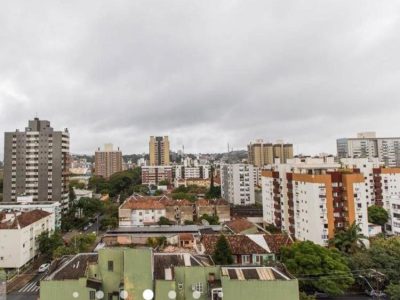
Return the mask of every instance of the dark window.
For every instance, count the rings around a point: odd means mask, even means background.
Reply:
[[[108,261],[108,271],[112,271],[111,272],[114,270],[113,266],[114,268],[113,261]]]
[[[89,294],[89,299],[91,300],[95,300],[96,299],[95,296],[95,291],[90,291]]]

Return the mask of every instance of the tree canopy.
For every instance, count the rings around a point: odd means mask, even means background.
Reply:
[[[384,224],[388,222],[389,216],[387,211],[382,207],[374,205],[373,205],[369,207],[368,208],[368,221],[371,223],[383,226]]]
[[[329,249],[315,244],[309,241],[297,242],[289,247],[282,248],[281,257],[282,261],[293,275],[299,279],[302,289],[318,291],[327,293],[331,295],[341,295],[347,288],[353,284],[354,280],[347,264],[340,252],[335,249]]]
[[[228,265],[233,263],[232,251],[228,242],[225,236],[221,234],[215,246],[215,250],[212,256],[215,263],[215,264],[220,265]]]
[[[333,246],[342,252],[348,254],[354,253],[359,250],[365,248],[364,242],[367,238],[361,233],[361,229],[359,225],[354,222],[349,228],[342,230],[336,231],[334,238],[330,241],[330,245]]]

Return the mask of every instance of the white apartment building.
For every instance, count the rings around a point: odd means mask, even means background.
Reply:
[[[359,133],[356,138],[342,138],[337,140],[337,151],[339,159],[346,158],[371,158],[369,159],[377,158],[381,161],[388,167],[400,167],[400,137],[377,138],[375,132],[367,132],[365,133]]]
[[[34,258],[38,253],[38,245],[37,238],[41,233],[46,231],[50,232],[54,231],[54,215],[42,210],[32,210],[34,211],[24,212],[0,213],[0,268],[5,268],[18,269],[22,267]]]
[[[208,165],[188,166],[182,166],[180,165],[175,167],[175,179],[209,179],[210,177],[210,166]]]
[[[373,205],[375,204],[383,207],[388,211],[390,219],[386,227],[386,231],[396,235],[400,234],[400,215],[399,211],[400,197],[400,168],[385,168],[378,158],[373,159],[341,159],[341,163],[345,168],[354,169],[358,169],[364,176],[365,182],[363,188],[365,191],[366,198],[368,205]]]
[[[0,202],[0,213],[2,212],[7,213],[15,211],[23,212],[27,212],[35,210],[42,210],[49,213],[54,215],[54,228],[59,229],[61,228],[61,224],[62,210],[60,202]]]
[[[365,200],[364,179],[361,173],[341,172],[340,165],[335,163],[331,157],[323,158],[290,159],[287,163],[269,166],[270,170],[264,170],[262,178],[262,192],[264,223],[272,224],[294,236],[299,240],[309,240],[321,245],[327,245],[329,239],[333,237],[335,230],[344,228],[355,222],[359,224],[364,234],[368,236],[367,204]]]
[[[253,166],[248,164],[224,164],[220,166],[221,182],[221,196],[230,203],[236,205],[250,205],[255,204],[255,189],[254,174],[255,170]]]

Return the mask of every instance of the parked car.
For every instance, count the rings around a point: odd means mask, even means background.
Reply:
[[[39,268],[38,271],[39,273],[43,273],[47,271],[48,271],[49,267],[50,267],[50,263],[44,263],[46,264],[42,264]]]

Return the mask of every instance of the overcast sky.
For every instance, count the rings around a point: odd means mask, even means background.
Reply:
[[[172,149],[176,150],[185,145],[186,152],[212,152],[225,151],[228,143],[235,149],[244,149],[249,141],[259,138],[271,141],[279,139],[294,143],[296,153],[336,152],[335,138],[355,135],[359,131],[376,131],[381,136],[399,135],[400,99],[400,1],[329,1],[207,0],[77,1],[32,1],[2,0],[0,12],[0,128],[4,131],[23,129],[34,116],[50,120],[56,129],[69,128],[71,136],[71,153],[92,153],[100,145],[110,141],[121,148],[125,154],[148,152],[148,136],[153,135],[169,135]],[[0,152],[3,157],[3,138],[1,138]]]

